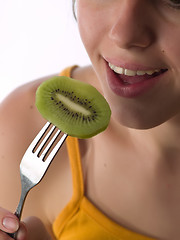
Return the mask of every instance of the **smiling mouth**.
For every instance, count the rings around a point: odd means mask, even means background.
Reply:
[[[125,84],[133,84],[144,81],[150,79],[151,79],[167,71],[169,69],[159,69],[141,70],[135,70],[127,69],[120,67],[114,65],[110,63],[108,63],[109,66],[111,70],[113,70],[116,74],[120,76],[121,81]]]
[[[140,66],[137,66],[133,65],[132,69],[128,69],[120,67],[117,66],[111,63],[106,61],[107,82],[111,90],[117,95],[126,98],[135,98],[138,96],[143,95],[147,92],[152,89],[156,86],[161,86],[162,83],[163,85],[163,81],[160,81],[166,79],[165,75],[168,70],[169,69],[159,69],[161,68],[153,69],[149,69],[144,67],[140,68]]]

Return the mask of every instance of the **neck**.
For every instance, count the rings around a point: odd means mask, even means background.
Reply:
[[[154,128],[149,131],[151,135],[152,138],[156,144],[158,148],[162,150],[171,149],[180,151],[180,129],[180,116],[178,116],[178,117],[170,119],[170,120]],[[147,131],[148,133],[148,130]]]
[[[116,122],[112,120],[107,130],[102,134],[101,141],[103,141],[103,137],[104,139],[110,139],[109,145],[117,145],[122,144],[132,149],[132,147],[138,151],[141,150],[147,151],[147,153],[151,153],[155,159],[168,159],[173,156],[177,156],[176,158],[180,159],[180,118],[176,117],[154,128],[146,130],[128,129],[127,131],[127,127],[122,127]],[[114,139],[112,143],[112,138]]]

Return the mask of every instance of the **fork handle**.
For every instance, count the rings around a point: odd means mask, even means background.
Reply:
[[[28,193],[27,191],[23,191],[22,189],[20,200],[16,210],[14,214],[15,215],[17,216],[20,221],[21,218],[23,207],[25,200],[26,197]],[[17,231],[13,233],[8,233],[8,234],[12,239],[16,239],[17,235],[17,232],[19,231]]]

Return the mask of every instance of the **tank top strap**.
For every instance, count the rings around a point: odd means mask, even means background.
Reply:
[[[64,76],[71,77],[71,74],[74,69],[78,67],[78,65],[74,65],[66,68],[61,72],[60,72],[59,76]]]
[[[80,153],[78,143],[78,139],[73,137],[68,136],[66,140],[66,144],[68,152],[71,168],[72,173],[73,189],[73,194],[71,199],[69,202],[62,211],[57,217],[53,224],[53,230],[57,238],[58,240],[63,230],[66,225],[78,211],[83,198],[84,193],[83,178],[82,170],[81,165]]]
[[[73,187],[73,198],[74,202],[77,202],[81,201],[81,200],[84,195],[84,187],[83,176],[81,160],[79,147],[79,143],[77,138],[71,137],[69,136],[66,141],[66,144],[68,152],[70,163],[72,173]]]

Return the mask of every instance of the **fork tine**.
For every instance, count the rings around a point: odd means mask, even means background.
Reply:
[[[38,156],[40,152],[50,137],[54,131],[56,127],[55,127],[53,124],[51,128],[41,143],[38,147],[36,151],[35,152],[37,156]],[[47,130],[47,128],[43,134],[42,132],[42,135],[40,139],[38,140],[42,140],[41,139]],[[51,124],[47,125],[50,126],[50,125]]]
[[[47,158],[45,162],[48,166],[49,165],[57,153],[58,151],[61,147],[68,136],[68,134],[64,133],[60,140],[58,142],[52,150]]]
[[[59,135],[60,135],[61,131],[59,128],[51,140],[48,144],[46,148],[44,149],[39,158],[43,161],[44,161],[44,159],[46,156],[51,147]]]
[[[35,146],[36,147],[44,134],[47,130],[51,124],[50,122],[47,122],[40,131],[31,143],[28,148],[30,149],[31,148],[34,153]]]

